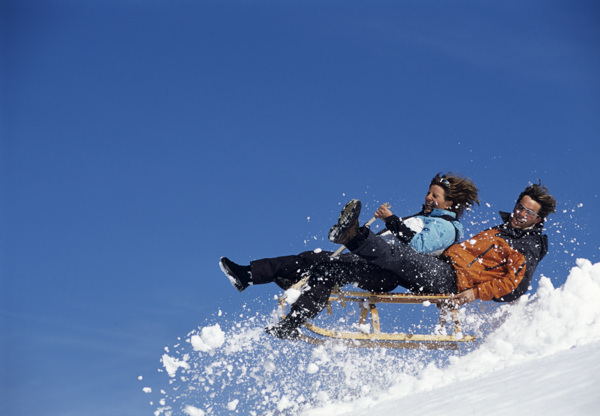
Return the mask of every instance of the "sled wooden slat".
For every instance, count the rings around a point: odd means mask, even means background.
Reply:
[[[398,349],[417,349],[434,350],[432,349],[454,350],[458,350],[458,343],[442,342],[419,342],[407,341],[403,342],[391,341],[365,340],[355,340],[328,338],[329,337],[317,338],[302,334],[301,334],[299,339],[307,343],[314,345],[341,344],[349,348],[375,348]]]
[[[410,293],[375,293],[363,291],[334,290],[330,296],[329,301],[340,301],[343,307],[345,302],[361,302],[368,301],[376,303],[389,303],[412,304],[416,304],[429,302],[433,304],[440,305],[447,303],[451,296],[452,295],[438,294],[428,294],[418,295]]]
[[[474,341],[475,337],[467,335],[466,336],[456,335],[413,334],[405,333],[384,333],[380,332],[368,333],[349,332],[324,329],[309,323],[305,323],[305,327],[316,334],[332,338],[352,340],[366,340],[389,341],[441,342],[467,342]]]

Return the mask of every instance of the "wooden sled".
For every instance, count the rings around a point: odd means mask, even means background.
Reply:
[[[308,335],[304,333],[300,334],[300,339],[311,344],[321,345],[331,341],[342,343],[350,347],[371,348],[408,348],[431,349],[457,349],[459,344],[477,341],[475,336],[463,334],[458,314],[458,308],[450,302],[451,295],[440,294],[420,295],[408,293],[375,293],[364,291],[346,291],[337,287],[331,292],[328,302],[327,309],[328,313],[332,314],[332,304],[338,301],[343,308],[349,302],[358,302],[361,309],[359,325],[366,325],[369,314],[371,315],[370,332],[350,332],[325,329],[307,322],[303,326],[313,333]],[[451,329],[451,335],[424,334],[390,333],[381,332],[379,315],[376,305],[378,303],[403,304],[423,304],[427,302],[436,305],[440,313],[438,320],[440,328],[444,328],[446,333]],[[306,277],[291,287],[298,290],[308,281],[308,277]],[[344,251],[346,247],[342,245],[330,256],[334,258]],[[285,312],[285,295],[279,298],[279,304]],[[452,315],[453,327],[449,328],[446,317]],[[364,225],[368,227],[377,219],[374,217]],[[319,338],[312,336],[312,334],[319,335]],[[387,208],[392,207],[386,203]]]
[[[457,349],[461,343],[475,342],[475,336],[463,334],[458,314],[458,308],[449,301],[451,296],[442,294],[424,295],[419,295],[408,293],[375,293],[364,291],[343,290],[336,288],[330,295],[327,307],[328,314],[332,314],[332,305],[337,302],[344,308],[348,302],[357,302],[360,307],[359,323],[362,327],[369,326],[369,332],[354,332],[325,329],[308,322],[303,325],[311,334],[302,333],[299,339],[312,344],[321,345],[332,341],[342,343],[350,347],[367,348],[386,348],[451,349]],[[437,306],[440,313],[439,318],[439,328],[445,328],[446,335],[438,334],[387,333],[381,331],[379,313],[376,306],[378,303],[393,304],[422,304],[429,303]],[[280,298],[280,304],[285,310],[285,298]],[[451,324],[447,321],[446,316],[451,316]],[[316,338],[313,334],[320,336]]]

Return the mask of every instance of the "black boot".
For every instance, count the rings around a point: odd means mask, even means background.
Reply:
[[[240,292],[241,292],[253,283],[252,282],[251,270],[250,266],[242,266],[235,263],[225,257],[222,257],[219,264],[221,269],[227,277],[233,286]]]
[[[338,219],[338,223],[333,226],[329,232],[329,240],[335,243],[345,245],[355,237],[359,227],[358,219],[361,211],[361,200],[353,199],[346,204],[342,210]]]
[[[272,336],[282,339],[287,340],[298,340],[300,337],[300,328],[306,319],[296,312],[290,312],[287,316],[278,323],[274,325],[271,325],[265,328],[265,332]]]

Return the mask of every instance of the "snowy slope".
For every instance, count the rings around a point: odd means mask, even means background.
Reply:
[[[314,415],[343,415],[366,416],[378,415],[382,416],[403,414],[412,415],[422,414],[452,416],[507,415],[597,415],[600,402],[597,393],[600,376],[600,342],[558,352],[552,355],[509,367],[473,378],[455,381],[450,385],[412,394],[399,399],[394,397],[394,388],[387,395],[369,404],[363,402],[359,409],[351,409],[357,406],[333,405],[308,413]]]
[[[307,416],[378,415],[415,414],[474,415],[483,412],[494,415],[517,414],[558,414],[593,415],[600,404],[600,398],[596,393],[600,375],[600,265],[579,259],[562,287],[554,288],[549,278],[542,277],[536,295],[522,298],[517,304],[499,306],[487,315],[474,313],[466,316],[467,325],[489,327],[481,343],[474,349],[455,352],[359,350],[336,347],[315,347],[269,339],[262,331],[263,322],[258,314],[237,317],[232,324],[221,316],[221,322],[192,332],[184,342],[167,350],[162,360],[170,385],[162,390],[158,403],[153,402],[156,415],[188,414],[192,415],[249,414],[253,415],[302,414]]]
[[[481,409],[486,409],[486,414],[502,415],[515,414],[569,414],[596,415],[600,400],[596,393],[600,375],[600,263],[592,266],[589,261],[579,260],[562,288],[554,289],[547,278],[543,278],[536,296],[530,301],[525,300],[514,306],[511,314],[500,328],[490,335],[479,349],[465,356],[458,357],[446,368],[429,367],[416,376],[401,381],[376,400],[366,397],[349,404],[332,404],[307,413],[311,415],[393,415],[400,409],[409,414],[420,412],[449,415],[481,414]]]

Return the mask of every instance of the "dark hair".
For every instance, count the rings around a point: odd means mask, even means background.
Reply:
[[[549,194],[548,190],[539,180],[539,183],[528,186],[519,196],[516,203],[520,203],[520,202],[524,196],[528,196],[535,201],[541,205],[538,215],[543,220],[550,214],[555,212],[556,206],[556,202],[553,196]]]
[[[450,210],[456,213],[458,219],[461,217],[465,209],[469,208],[475,203],[479,206],[478,190],[470,179],[456,175],[451,172],[444,174],[438,173],[431,181],[430,186],[437,185],[443,188],[445,194],[444,199],[454,202]]]

